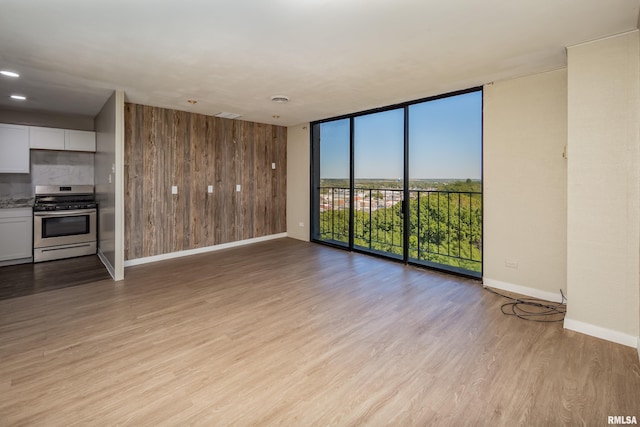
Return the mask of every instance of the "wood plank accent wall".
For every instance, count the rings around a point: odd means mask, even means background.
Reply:
[[[286,127],[226,119],[180,111],[127,103],[125,109],[125,257],[127,260],[208,246],[286,232]],[[171,195],[171,185],[178,185],[178,195]],[[215,186],[212,194],[207,194],[207,185]],[[241,192],[236,192],[236,184],[241,184]],[[276,162],[277,168],[272,170],[272,162]]]

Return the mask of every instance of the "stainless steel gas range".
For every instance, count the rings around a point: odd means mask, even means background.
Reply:
[[[96,242],[97,238],[97,205],[94,194],[94,187],[90,185],[58,186],[48,186],[36,185],[35,191],[34,218],[34,262],[39,262],[86,255],[95,254],[97,250]]]

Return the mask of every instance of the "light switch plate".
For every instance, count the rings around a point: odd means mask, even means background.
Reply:
[[[275,170],[276,168],[276,163],[274,163],[276,162],[272,163],[272,169]]]
[[[171,189],[171,193],[175,195],[176,194],[178,194],[178,187],[176,186],[172,186]]]
[[[213,185],[208,185],[207,190],[208,193],[213,193]]]
[[[241,191],[241,186],[242,185],[238,184],[236,186],[236,191],[239,192]]]

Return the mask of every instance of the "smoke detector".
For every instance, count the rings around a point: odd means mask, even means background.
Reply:
[[[280,95],[275,95],[271,97],[271,101],[278,103],[285,103],[289,102],[289,98],[288,96]]]

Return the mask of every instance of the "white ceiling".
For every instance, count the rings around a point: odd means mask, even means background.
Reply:
[[[635,29],[637,24],[640,0],[185,0],[181,1],[149,0],[0,0],[0,69],[16,69],[22,78],[13,80],[0,76],[0,109],[23,109],[95,116],[114,89],[123,89],[129,102],[197,112],[212,115],[222,111],[242,114],[242,120],[292,125],[480,85],[493,81],[560,68],[567,64],[564,47]],[[270,102],[271,95],[288,95],[292,101],[283,105]],[[20,103],[9,99],[11,93],[25,94],[30,100]],[[187,99],[197,99],[197,105],[187,104]]]

